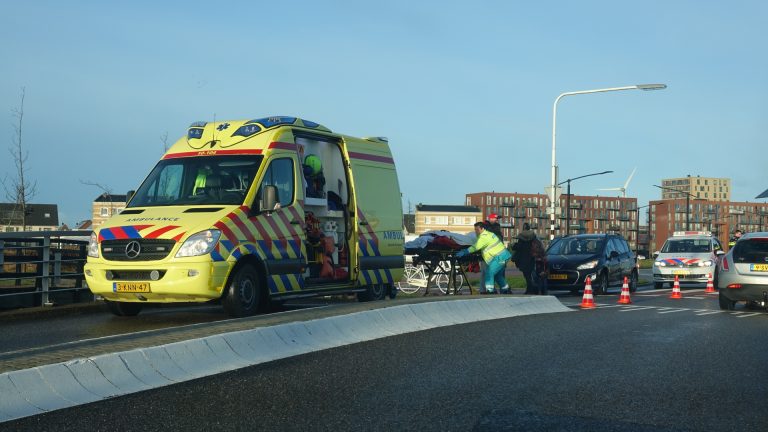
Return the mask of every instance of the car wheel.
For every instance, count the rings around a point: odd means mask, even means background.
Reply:
[[[608,293],[608,277],[606,273],[602,273],[598,279],[596,285],[595,294],[598,295],[604,295]]]
[[[144,305],[140,303],[129,302],[125,302],[107,301],[107,305],[112,313],[117,316],[134,316],[138,315]]]
[[[629,278],[629,291],[632,293],[636,292],[638,284],[638,276],[637,272],[633,271],[632,271]]]
[[[222,301],[222,304],[227,314],[234,317],[243,317],[252,315],[256,313],[261,302],[262,291],[258,273],[251,265],[242,265],[231,278],[226,290],[226,294]]]
[[[654,285],[654,289],[660,289],[664,288],[664,282],[655,282]]]
[[[720,292],[719,297],[719,305],[721,310],[734,310],[736,301],[728,299],[726,296],[724,296],[722,292]]]

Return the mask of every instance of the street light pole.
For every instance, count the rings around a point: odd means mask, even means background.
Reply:
[[[570,235],[570,199],[571,195],[570,188],[571,181],[587,177],[613,173],[613,171],[604,171],[602,172],[589,174],[573,178],[570,178],[562,182],[558,183],[558,186],[564,183],[567,183],[566,208],[566,236]]]
[[[561,93],[555,100],[553,106],[552,139],[552,158],[551,175],[550,208],[550,240],[554,239],[555,223],[555,214],[557,205],[556,200],[557,195],[556,190],[558,183],[557,175],[556,152],[556,123],[558,102],[565,96],[627,90],[642,90],[646,91],[653,90],[661,90],[667,87],[665,84],[641,84],[639,85],[579,91]]]

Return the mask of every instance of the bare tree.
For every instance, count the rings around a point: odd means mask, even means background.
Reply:
[[[22,231],[26,231],[27,223],[27,217],[30,213],[29,204],[37,193],[37,181],[30,182],[28,176],[28,167],[26,164],[28,157],[28,152],[25,151],[23,145],[23,125],[25,93],[25,87],[21,87],[20,107],[12,110],[12,115],[15,119],[12,125],[14,129],[14,134],[11,147],[9,149],[14,161],[16,168],[15,178],[9,179],[3,179],[2,183],[7,199],[15,203],[15,208],[11,215],[17,211],[21,212]]]
[[[168,142],[168,133],[167,130],[162,136],[161,134],[160,138],[163,143],[163,154],[164,154],[168,151],[169,147]]]
[[[79,180],[81,184],[92,186],[96,187],[102,191],[102,195],[106,198],[109,205],[109,213],[107,217],[111,216],[115,213],[114,206],[113,198],[113,193],[112,188],[95,182],[84,180]]]

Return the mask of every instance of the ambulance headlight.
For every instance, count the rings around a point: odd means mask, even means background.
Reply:
[[[99,252],[98,237],[96,233],[95,232],[91,234],[88,246],[88,251],[87,253],[88,257],[97,258],[99,258]]]
[[[666,265],[667,264],[663,261],[656,261],[655,260],[654,265],[660,267],[665,267]]]
[[[213,250],[219,239],[221,234],[220,230],[207,230],[195,234],[189,237],[182,245],[176,255],[176,258],[198,256],[208,254]]]
[[[709,267],[713,265],[713,261],[711,260],[705,260],[707,261],[702,261],[697,264],[701,267]]]

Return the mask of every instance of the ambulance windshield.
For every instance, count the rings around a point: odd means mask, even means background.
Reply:
[[[160,161],[137,191],[127,207],[169,206],[178,205],[238,205],[242,204],[261,163],[263,156],[212,156],[164,159]]]

